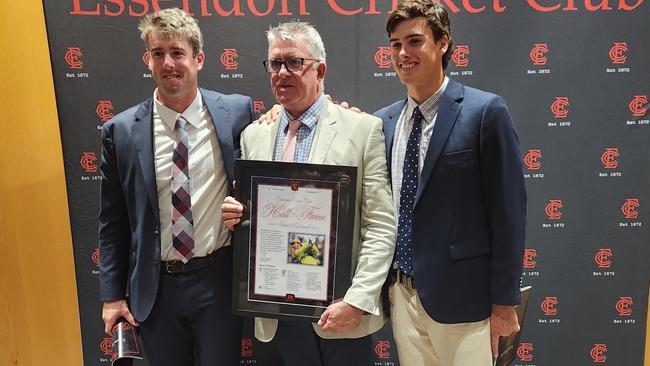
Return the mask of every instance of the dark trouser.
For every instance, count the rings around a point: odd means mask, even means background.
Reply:
[[[370,336],[351,339],[324,339],[319,337],[313,329],[311,323],[303,322],[279,321],[277,332],[274,338],[276,342],[285,366],[353,366],[370,365],[372,361],[371,352],[371,341]]]
[[[140,329],[148,362],[152,366],[231,366],[239,364],[239,350],[241,342],[241,318],[233,316],[231,312],[232,260],[232,248],[226,247],[218,250],[226,252],[220,253],[217,261],[204,268],[184,273],[170,274],[163,269],[156,302],[149,317],[141,324]]]

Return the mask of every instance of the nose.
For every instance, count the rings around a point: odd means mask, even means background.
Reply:
[[[404,58],[408,57],[409,54],[406,48],[407,47],[402,46],[398,52],[399,58]]]
[[[167,69],[173,69],[174,67],[174,61],[171,55],[167,54],[166,53],[164,57],[163,66]]]
[[[286,63],[282,63],[280,68],[278,72],[277,72],[279,77],[280,76],[281,78],[285,78],[289,76],[290,74],[290,72],[287,68]]]

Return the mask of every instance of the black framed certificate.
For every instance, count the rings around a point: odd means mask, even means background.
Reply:
[[[236,227],[233,239],[234,255],[233,278],[233,311],[239,315],[296,320],[317,321],[325,308],[335,300],[342,298],[351,284],[351,258],[355,212],[357,167],[246,160],[237,160],[235,165],[236,197],[245,207],[241,223]]]

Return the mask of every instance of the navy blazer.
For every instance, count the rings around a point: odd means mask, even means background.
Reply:
[[[138,322],[145,321],[155,302],[161,269],[159,208],[154,160],[152,98],[117,115],[102,126],[102,145],[100,170],[102,175],[99,221],[100,275],[100,296],[102,301],[111,301],[128,298],[130,310]],[[228,181],[232,182],[234,174],[234,161],[240,154],[239,135],[254,118],[251,99],[240,95],[227,95],[211,91],[200,89],[203,100],[213,120],[223,159]]]
[[[487,318],[491,311],[491,304],[514,305],[519,303],[526,218],[526,194],[518,140],[505,101],[499,96],[472,88],[450,80],[440,99],[439,109],[419,181],[414,208],[414,221],[415,283],[421,302],[431,318],[441,323],[457,323],[477,321]],[[390,167],[395,127],[406,101],[402,100],[374,113],[384,121],[387,158]]]

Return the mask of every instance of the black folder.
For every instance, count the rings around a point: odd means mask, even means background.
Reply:
[[[529,296],[533,286],[527,286],[521,289],[521,301],[519,305],[515,306],[515,309],[517,314],[520,330],[506,337],[499,337],[498,357],[494,360],[494,366],[510,366],[516,357],[516,354],[519,343],[520,336],[523,330],[524,318]]]

